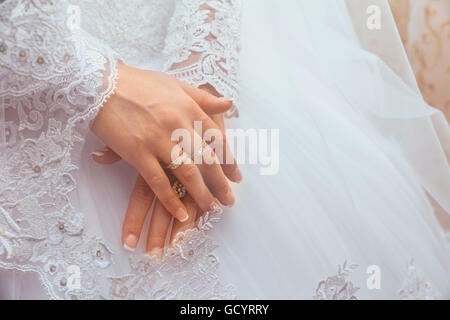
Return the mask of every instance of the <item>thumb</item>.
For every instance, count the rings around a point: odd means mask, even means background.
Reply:
[[[186,83],[180,80],[179,82],[183,90],[201,107],[205,113],[212,115],[213,114],[220,114],[225,112],[229,110],[233,105],[233,101],[222,97],[218,97],[208,91],[215,90],[211,86],[211,90],[201,89],[197,88]]]
[[[90,154],[94,160],[95,161],[100,164],[112,164],[117,162],[121,160],[121,159],[122,158],[109,148],[105,146],[105,148],[95,151]]]

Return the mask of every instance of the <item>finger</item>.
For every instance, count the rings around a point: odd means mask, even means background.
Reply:
[[[217,200],[212,194],[208,187],[207,187],[199,170],[192,160],[188,156],[181,165],[175,169],[172,169],[172,173],[185,187],[187,191],[192,197],[200,208],[204,211],[209,211],[213,208],[215,208],[220,205]],[[160,158],[163,163],[170,164],[172,161],[172,155],[176,155],[181,154],[181,148],[176,144],[172,144],[172,149],[170,150],[160,151]]]
[[[152,256],[156,256],[158,258],[162,258],[165,242],[170,224],[172,218],[169,212],[165,208],[160,201],[157,201],[154,208],[151,219],[149,229],[147,241],[147,253]]]
[[[160,164],[153,156],[145,157],[138,162],[138,170],[161,203],[169,212],[169,213],[182,222],[185,221],[189,218],[185,207],[172,188],[170,181]]]
[[[178,221],[174,221],[172,228],[171,236],[170,239],[170,243],[172,244],[177,235],[185,231],[191,227],[196,218],[197,212],[199,209],[195,202],[192,198],[191,196],[186,194],[186,195],[182,200],[186,207],[188,212],[189,218],[187,221],[182,223]]]
[[[121,160],[121,159],[122,158],[109,148],[105,146],[105,148],[95,151],[90,154],[94,160],[98,163],[103,164],[112,164],[117,162]]]
[[[227,111],[231,108],[233,104],[232,100],[221,97],[217,97],[214,95],[206,91],[192,86],[183,81],[179,80],[180,85],[185,92],[208,114],[216,114],[223,113]]]
[[[211,115],[210,117],[216,124],[222,132],[223,134],[225,131],[225,129],[224,116],[220,114],[216,115]]]
[[[185,163],[178,168],[171,171],[175,176],[185,187],[187,191],[192,197],[197,204],[203,212],[207,212],[220,205],[217,199],[213,195],[205,183],[198,167],[193,163],[191,159],[187,159]]]
[[[145,220],[146,216],[150,209],[154,199],[154,194],[140,174],[137,179],[133,190],[130,199],[122,229],[122,242],[125,249],[129,251],[133,251],[136,249]]]
[[[205,182],[215,196],[223,205],[230,206],[234,205],[235,199],[233,193],[220,164],[214,152],[208,144],[202,145],[203,139],[194,131],[191,132],[194,137],[194,148],[194,159]]]
[[[206,114],[202,110],[198,110],[199,114],[197,115],[198,119],[202,120],[202,132],[198,132],[209,144],[213,144],[215,146],[213,148],[216,155],[220,161],[224,174],[233,182],[240,182],[242,179],[242,174],[238,167],[237,163],[229,145],[228,145],[226,136],[223,130]]]

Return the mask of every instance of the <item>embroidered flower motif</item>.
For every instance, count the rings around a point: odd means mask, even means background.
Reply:
[[[439,294],[435,290],[430,283],[418,275],[416,268],[414,264],[414,260],[411,259],[407,266],[407,277],[402,286],[401,290],[399,291],[399,295],[402,300],[435,300],[439,298]]]
[[[240,0],[181,0],[182,5],[176,8],[174,15],[169,26],[169,33],[163,54],[168,58],[164,69],[178,78],[196,86],[211,84],[220,94],[233,100],[234,104],[233,108],[227,112],[227,117],[237,116],[238,97],[237,88],[238,57],[240,33],[240,24],[238,12],[241,5]],[[192,63],[185,67],[182,65],[192,56],[196,56],[196,62]]]
[[[110,278],[111,284],[111,297],[118,299],[231,299],[235,297],[231,286],[224,286],[219,280],[216,273],[219,266],[219,262],[216,256],[212,253],[216,246],[201,227],[210,222],[221,213],[212,211],[204,216],[203,220],[196,227],[179,234],[175,240],[175,245],[167,250],[161,261],[154,257],[144,256],[132,256],[130,264],[132,269],[130,274],[123,276]]]
[[[5,152],[2,156],[0,180],[0,224],[4,230],[0,238],[0,266],[20,270],[38,272],[51,297],[64,298],[71,289],[67,287],[68,274],[67,267],[78,264],[83,272],[83,288],[78,294],[84,298],[97,297],[100,271],[111,264],[111,255],[105,253],[102,259],[85,251],[95,246],[101,251],[102,242],[83,234],[83,214],[72,207],[71,196],[77,185],[72,173],[76,170],[74,151],[80,148],[86,125],[80,120],[88,120],[101,106],[104,100],[114,88],[116,58],[115,53],[86,37],[71,33],[65,26],[65,1],[59,1],[50,7],[40,2],[7,1],[0,11],[0,20],[4,22],[0,35],[1,40],[7,50],[0,57],[0,86],[1,108],[6,110],[7,123]],[[67,60],[54,58],[64,53],[72,58]]]
[[[337,274],[327,278],[326,280],[320,281],[316,290],[316,294],[312,299],[319,300],[357,300],[355,294],[359,289],[359,287],[354,287],[353,283],[348,280],[349,275],[359,266],[356,264],[347,264],[346,260],[343,265],[339,265]]]

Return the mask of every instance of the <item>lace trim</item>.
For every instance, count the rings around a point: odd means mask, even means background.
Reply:
[[[61,1],[56,4],[49,2],[38,3],[25,1],[9,2],[1,13],[0,49],[0,97],[2,101],[0,127],[3,137],[0,147],[6,150],[0,163],[2,174],[0,178],[0,223],[2,230],[0,237],[0,268],[37,272],[50,297],[55,298],[98,298],[102,271],[112,263],[112,252],[102,240],[85,234],[82,214],[75,209],[71,199],[77,184],[72,174],[79,168],[75,165],[76,151],[82,145],[86,122],[94,117],[106,100],[114,91],[117,74],[115,53],[92,39],[81,30],[69,30],[64,23],[65,2]],[[83,275],[80,288],[71,286],[69,266],[76,266]]]
[[[218,221],[223,209],[219,207],[215,207],[200,218],[197,226],[177,235],[174,241],[175,245],[167,250],[162,259],[158,259],[147,255],[134,256],[130,257],[131,273],[123,276],[110,278],[111,284],[110,296],[115,299],[181,299],[185,300],[200,299],[235,299],[234,288],[230,285],[225,286],[220,282],[216,273],[219,266],[219,259],[212,253],[216,247],[211,238],[207,236],[207,231],[213,228],[213,223]]]
[[[346,260],[342,266],[338,265],[338,273],[329,277],[325,280],[320,281],[313,297],[314,300],[358,300],[355,294],[360,288],[354,286],[352,282],[348,280],[349,276],[360,266],[356,264],[348,264]],[[398,294],[400,299],[405,300],[434,300],[439,299],[440,295],[433,287],[430,282],[427,281],[418,275],[412,259],[408,264],[407,276]]]
[[[399,291],[399,295],[402,300],[436,300],[440,299],[440,295],[433,287],[430,282],[426,281],[424,278],[419,276],[413,261],[412,259],[407,266],[407,277],[402,286],[401,290]]]
[[[167,58],[165,70],[178,78],[195,86],[210,84],[216,89],[218,93],[234,101],[233,108],[226,113],[228,117],[238,116],[238,110],[239,102],[237,76],[238,72],[238,58],[240,39],[240,16],[241,4],[240,0],[183,0],[176,8],[170,24],[164,53]]]
[[[338,266],[338,273],[334,275],[329,277],[325,280],[320,281],[313,297],[314,300],[358,300],[355,294],[360,288],[354,286],[352,282],[348,280],[349,275],[359,266],[356,264],[348,264],[346,260],[341,267],[341,265]]]

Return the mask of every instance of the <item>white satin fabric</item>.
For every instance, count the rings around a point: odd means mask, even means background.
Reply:
[[[229,128],[280,129],[280,167],[277,175],[261,176],[259,166],[241,164],[244,180],[235,189],[237,201],[235,207],[226,209],[222,218],[208,234],[218,246],[213,257],[221,262],[216,274],[225,288],[238,298],[311,299],[450,298],[450,249],[436,220],[426,192],[450,213],[449,168],[445,153],[449,146],[448,124],[439,112],[427,106],[422,100],[394,27],[392,17],[385,1],[333,1],[287,0],[282,2],[247,0],[243,4],[241,66],[240,72],[241,102],[240,118],[228,121]],[[121,225],[136,172],[123,163],[106,168],[91,161],[88,153],[103,145],[93,136],[89,136],[83,150],[78,182],[77,196],[80,210],[86,213],[86,227],[92,233],[102,237],[114,253],[115,264],[108,270],[108,275],[120,275],[129,272],[128,258],[143,252],[146,233],[134,255],[122,250],[120,241]],[[2,271],[0,297],[5,298],[45,298],[45,289],[32,276]],[[379,32],[366,29],[367,5],[376,3],[382,11],[382,28]],[[374,289],[367,280],[374,267],[381,277],[380,288]],[[153,276],[150,272],[139,271],[135,278],[142,282]],[[146,298],[145,291],[138,296]]]

